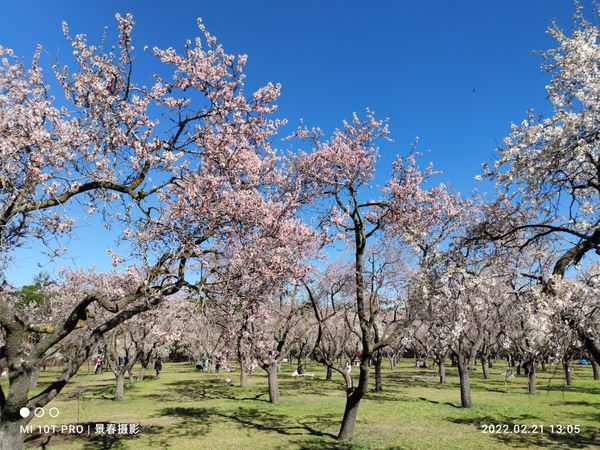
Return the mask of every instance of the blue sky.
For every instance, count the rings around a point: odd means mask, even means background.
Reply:
[[[270,81],[283,83],[279,115],[296,125],[301,116],[306,124],[331,130],[354,111],[361,113],[369,106],[380,116],[389,116],[394,143],[382,147],[383,168],[399,153],[407,153],[415,136],[420,136],[420,149],[430,151],[426,156],[443,174],[438,178],[462,192],[471,191],[477,185],[473,178],[508,133],[511,122],[521,122],[529,107],[548,113],[545,88],[549,77],[539,69],[543,59],[532,51],[551,48],[555,43],[545,31],[553,18],[566,30],[572,25],[573,3],[567,0],[441,1],[247,1],[116,1],[9,2],[0,7],[0,45],[13,48],[21,57],[29,60],[37,43],[41,43],[52,59],[70,52],[61,30],[61,21],[66,19],[73,34],[84,33],[97,40],[106,24],[115,32],[114,14],[131,12],[136,22],[134,46],[181,47],[184,41],[197,35],[195,17],[202,17],[211,33],[217,36],[228,52],[249,54],[247,86],[250,90]],[[104,250],[111,244],[96,237],[103,233],[97,223],[85,223],[78,228],[78,235],[71,243],[70,258],[44,267],[53,272],[59,265],[110,267]],[[29,282],[43,261],[38,246],[17,253],[15,265],[8,273],[10,281],[18,285]],[[589,18],[593,9],[584,1]]]

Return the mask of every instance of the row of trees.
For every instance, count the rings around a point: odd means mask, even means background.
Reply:
[[[56,256],[83,210],[120,236],[109,251],[116,269],[111,273],[72,271],[48,286],[42,302],[28,301],[5,280],[0,291],[0,347],[8,370],[9,392],[0,389],[0,448],[22,448],[20,408],[46,406],[103,344],[111,361],[119,350],[127,353],[129,364],[113,366],[120,392],[125,374],[137,360],[147,364],[158,345],[189,338],[189,352],[212,352],[227,348],[240,364],[242,385],[246,373],[259,366],[268,373],[270,400],[278,401],[277,368],[288,347],[299,357],[308,353],[344,378],[347,396],[339,438],[350,440],[374,365],[376,389],[382,389],[381,366],[384,356],[393,357],[408,346],[438,361],[443,382],[443,361],[452,351],[459,367],[462,406],[471,406],[469,375],[477,359],[504,352],[528,363],[531,393],[535,385],[535,366],[551,357],[568,363],[578,345],[599,362],[598,265],[573,268],[592,252],[600,253],[600,153],[598,142],[600,91],[598,28],[578,16],[571,36],[551,28],[559,47],[545,54],[552,77],[548,90],[555,114],[548,119],[529,118],[514,128],[492,165],[484,167],[484,176],[497,183],[496,197],[463,197],[432,181],[436,174],[431,165],[421,170],[416,151],[396,159],[387,182],[374,183],[380,141],[388,139],[388,124],[368,110],[364,119],[355,115],[327,139],[319,128],[299,128],[290,138],[293,151],[281,152],[271,144],[285,122],[274,117],[280,86],[269,84],[249,95],[244,95],[245,57],[228,54],[199,20],[200,38],[186,42],[183,50],[153,48],[151,52],[161,66],[151,79],[136,73],[136,58],[151,58],[132,46],[133,17],[116,15],[120,32],[114,46],[89,44],[83,34],[73,36],[62,26],[73,48],[73,67],[52,67],[64,99],[57,100],[43,74],[39,50],[28,68],[7,49],[0,46],[0,262],[3,274],[20,246],[39,239]],[[66,362],[60,376],[37,394],[29,394],[41,362],[59,351]],[[360,352],[357,381],[336,361],[343,353]]]

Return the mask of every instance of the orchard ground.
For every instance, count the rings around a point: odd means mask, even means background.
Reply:
[[[491,370],[491,378],[485,381],[479,368],[472,373],[473,409],[460,409],[457,369],[448,367],[448,383],[439,386],[434,369],[415,369],[412,360],[404,359],[393,371],[388,366],[384,371],[384,392],[370,392],[360,406],[355,438],[351,443],[341,443],[334,440],[340,424],[345,398],[341,380],[324,381],[324,370],[314,364],[306,369],[316,377],[292,378],[293,366],[283,363],[280,374],[281,404],[268,404],[266,376],[260,371],[249,377],[249,387],[242,389],[236,385],[239,374],[235,372],[216,374],[197,371],[187,363],[166,364],[159,380],[146,379],[127,390],[123,402],[112,401],[114,378],[110,371],[98,376],[87,372],[85,365],[73,381],[47,409],[55,405],[61,413],[55,420],[46,416],[32,421],[35,430],[39,425],[107,422],[140,424],[140,434],[134,436],[110,435],[35,435],[27,441],[28,448],[209,449],[476,449],[507,448],[551,448],[555,449],[600,448],[600,382],[593,380],[591,366],[574,366],[574,384],[566,387],[560,369],[552,367],[538,373],[538,393],[532,396],[526,394],[526,377],[522,375],[505,382],[506,362],[498,361]],[[544,425],[544,434],[483,433],[483,425],[507,424],[512,432],[514,425]],[[580,425],[580,434],[551,433],[550,425]],[[39,390],[50,380],[56,368],[41,374]],[[231,378],[232,384],[226,384],[226,378]]]

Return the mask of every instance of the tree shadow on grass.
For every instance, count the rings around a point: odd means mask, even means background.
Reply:
[[[223,380],[200,380],[194,381],[184,380],[168,383],[166,385],[168,391],[176,394],[182,400],[209,400],[214,399],[238,401],[256,401],[267,402],[266,398],[261,399],[261,397],[266,396],[267,392],[261,392],[249,397],[249,389],[229,385],[225,384]],[[166,394],[145,394],[144,396],[150,398],[164,398]]]
[[[202,408],[186,408],[177,407],[162,409],[158,415],[184,418],[186,422],[198,420],[202,417],[212,421],[217,416],[228,421],[237,423],[243,427],[265,432],[272,432],[284,435],[309,435],[323,438],[327,437],[334,438],[333,434],[324,432],[314,426],[317,425],[321,428],[331,426],[338,423],[338,418],[331,415],[324,415],[306,416],[297,419],[288,417],[281,414],[276,414],[255,408],[247,408],[239,407],[233,412],[221,412],[214,409],[207,410]]]
[[[364,399],[371,401],[405,402],[414,402],[419,401],[413,397],[409,397],[396,392],[392,392],[388,391],[378,392],[372,391],[365,394]]]
[[[369,448],[363,445],[355,443],[326,440],[325,439],[311,438],[312,439],[298,440],[292,440],[291,443],[299,450],[365,450]],[[275,447],[279,450],[287,450],[289,446]]]
[[[428,399],[424,397],[419,397],[419,400],[434,404],[443,404],[452,407],[452,408],[461,409],[461,406],[459,405],[455,405],[454,403],[450,402],[442,402],[444,403],[437,401]]]
[[[442,390],[452,386],[457,383],[450,382],[446,384],[441,384],[432,376],[430,381],[427,377],[423,377],[428,373],[424,373],[419,376],[411,376],[412,371],[407,374],[403,374],[395,373],[387,375],[384,380],[384,387],[387,383],[392,386],[413,388],[418,387],[428,388]]]
[[[555,402],[548,404],[551,406],[576,406],[593,407],[597,408],[600,407],[600,402],[593,402],[587,401],[581,400],[583,401],[573,401]]]
[[[345,386],[340,382],[332,384],[323,380],[305,377],[301,378],[282,378],[279,383],[281,389],[296,394],[318,395],[319,396],[337,395],[337,391],[345,393]]]
[[[569,393],[573,392],[586,394],[591,395],[600,395],[600,387],[586,386],[576,386],[570,385],[572,386],[560,385],[539,385],[539,391],[564,391],[565,393]]]

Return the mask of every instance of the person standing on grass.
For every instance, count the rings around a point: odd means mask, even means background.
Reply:
[[[161,357],[158,357],[156,361],[155,360],[154,368],[156,372],[156,376],[155,379],[159,379],[160,377],[160,371],[161,371],[163,367],[163,363],[162,362]]]
[[[101,373],[102,369],[102,361],[103,363],[102,357],[101,355],[97,355],[95,359],[95,374],[97,375]]]
[[[217,373],[218,374],[222,364],[222,360],[221,357],[218,357],[216,361],[215,368],[215,373]]]

